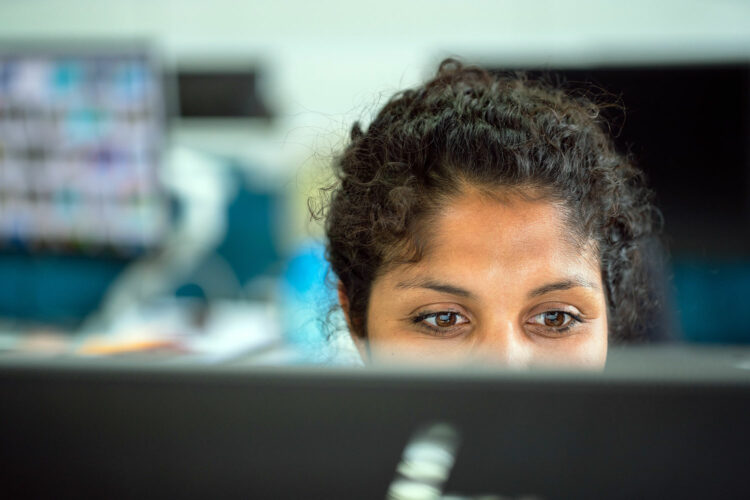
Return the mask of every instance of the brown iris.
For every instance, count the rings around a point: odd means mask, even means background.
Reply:
[[[435,324],[440,327],[449,327],[455,325],[457,321],[457,314],[452,312],[443,312],[445,313],[440,313],[435,316]]]
[[[564,325],[565,321],[565,313],[557,311],[549,312],[544,314],[544,322],[546,326],[553,327],[560,327]]]

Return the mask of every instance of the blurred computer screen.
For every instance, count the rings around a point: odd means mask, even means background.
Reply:
[[[128,263],[159,246],[167,227],[167,206],[158,178],[164,134],[164,95],[158,62],[146,43],[109,41],[80,43],[71,40],[0,43],[0,269],[5,285],[0,293],[0,314],[8,319],[75,326],[98,305],[111,282]]]
[[[629,155],[646,174],[648,182],[656,194],[656,202],[664,216],[668,248],[677,257],[737,258],[750,256],[750,233],[736,231],[736,227],[747,227],[750,222],[750,152],[746,144],[750,126],[750,64],[743,62],[726,63],[710,62],[706,63],[605,65],[586,68],[569,67],[532,70],[528,72],[534,78],[545,78],[575,94],[587,95],[600,102],[618,150]]]
[[[146,50],[112,44],[87,44],[86,49],[68,44],[40,43],[35,45],[0,47],[0,245],[4,248],[74,252],[107,251],[128,254],[157,245],[164,229],[164,210],[157,179],[164,118],[160,77],[154,62]]]

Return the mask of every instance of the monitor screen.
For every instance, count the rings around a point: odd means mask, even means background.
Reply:
[[[631,155],[635,164],[645,172],[648,183],[656,195],[655,201],[664,216],[664,228],[671,253],[676,257],[746,258],[750,253],[750,232],[736,230],[750,225],[750,149],[746,146],[750,129],[750,66],[746,62],[728,63],[605,66],[588,68],[525,68],[532,78],[542,77],[576,95],[587,95],[603,105],[603,112],[618,150]]]
[[[101,48],[97,43],[96,50],[77,50],[51,45],[17,48],[0,48],[0,248],[61,251],[74,253],[107,250],[130,253],[153,247],[159,242],[165,225],[165,209],[158,182],[157,172],[163,135],[164,107],[160,73],[147,50]]]

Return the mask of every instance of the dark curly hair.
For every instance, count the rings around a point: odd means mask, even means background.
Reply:
[[[398,93],[384,105],[365,132],[356,122],[351,129],[351,141],[333,163],[338,181],[326,191],[328,197],[319,214],[325,218],[327,257],[349,301],[348,315],[352,333],[366,338],[366,314],[373,280],[396,263],[418,261],[430,240],[418,230],[467,184],[492,192],[500,188],[520,193],[539,192],[547,199],[561,202],[569,226],[576,231],[577,241],[593,243],[598,256],[607,298],[609,335],[612,340],[633,340],[643,336],[645,312],[655,306],[646,271],[644,246],[659,230],[659,217],[641,171],[626,157],[616,152],[600,107],[587,97],[567,95],[561,90],[521,75],[495,76],[482,69],[450,59],[442,62],[435,77],[421,86]]]

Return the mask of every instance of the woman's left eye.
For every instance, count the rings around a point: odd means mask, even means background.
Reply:
[[[572,314],[562,311],[548,311],[532,317],[531,323],[560,331],[566,330],[575,323],[582,320]]]

